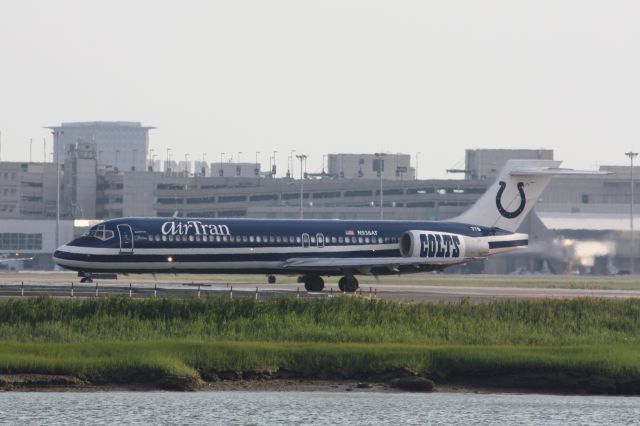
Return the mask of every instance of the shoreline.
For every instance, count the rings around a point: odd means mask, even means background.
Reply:
[[[475,394],[512,394],[527,395],[532,394],[575,396],[625,396],[629,397],[640,396],[636,393],[602,392],[589,392],[584,389],[572,392],[566,389],[558,389],[535,387],[513,387],[490,383],[478,384],[477,378],[473,378],[446,383],[435,383],[432,388],[412,389],[399,387],[390,382],[349,380],[343,379],[315,379],[311,378],[287,379],[239,379],[208,381],[199,381],[198,386],[181,389],[170,389],[148,383],[96,383],[71,375],[43,374],[0,374],[0,394],[7,392],[133,392],[343,392],[366,393],[434,393]],[[420,378],[415,376],[409,379]]]

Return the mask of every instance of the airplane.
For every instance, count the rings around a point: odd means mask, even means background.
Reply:
[[[340,291],[353,292],[359,288],[358,275],[385,275],[435,271],[493,255],[527,248],[528,235],[516,231],[553,176],[602,173],[558,168],[562,162],[550,160],[508,160],[496,180],[471,208],[455,218],[445,221],[264,219],[186,218],[120,218],[105,221],[92,227],[82,236],[56,249],[52,260],[62,267],[77,271],[83,282],[91,282],[92,273],[190,273],[265,274],[272,284],[277,274],[298,275],[308,292],[323,291],[325,276],[339,276]]]

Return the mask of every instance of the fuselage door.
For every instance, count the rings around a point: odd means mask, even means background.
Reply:
[[[316,233],[317,247],[319,248],[323,248],[324,246],[324,236],[322,233],[318,233],[317,235]]]
[[[309,248],[310,246],[310,237],[308,233],[303,233],[302,236],[302,247],[305,248]]]
[[[134,248],[133,237],[133,233],[130,225],[126,224],[121,224],[116,226],[118,231],[120,242],[120,254],[132,254]]]

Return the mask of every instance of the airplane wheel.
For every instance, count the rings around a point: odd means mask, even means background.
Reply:
[[[359,288],[359,284],[357,279],[353,276],[343,276],[339,281],[338,285],[341,291],[352,293],[356,291]]]
[[[273,275],[269,275],[268,278],[268,283],[271,284],[275,284],[276,282],[276,277]]]
[[[93,282],[91,278],[89,277],[83,277],[80,282],[83,283],[91,283]]]
[[[320,276],[314,275],[309,276],[304,276],[304,282],[306,291],[311,292],[321,292],[324,287],[324,280]]]

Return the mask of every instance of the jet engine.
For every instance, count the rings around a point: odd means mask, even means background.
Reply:
[[[400,252],[403,257],[413,257],[433,260],[451,262],[460,261],[466,258],[483,258],[489,255],[489,249],[488,242],[480,240],[476,238],[450,233],[430,231],[411,230],[404,233],[400,239]]]

